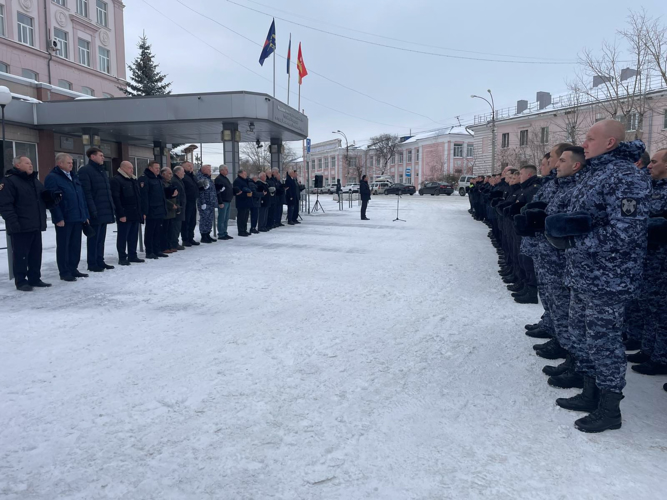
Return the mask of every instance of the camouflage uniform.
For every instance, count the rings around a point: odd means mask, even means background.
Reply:
[[[209,234],[212,230],[215,219],[215,210],[218,205],[217,202],[217,196],[214,184],[210,176],[206,175],[205,176],[200,170],[196,175],[197,182],[204,185],[200,188],[200,195],[197,202],[200,218],[199,222],[200,234]]]
[[[575,368],[586,375],[594,376],[599,389],[620,393],[625,385],[626,360],[622,336],[623,322],[626,306],[639,292],[647,244],[647,224],[651,187],[649,179],[633,165],[645,150],[642,141],[622,142],[618,148],[588,161],[585,170],[577,180],[567,212],[586,212],[592,219],[592,231],[574,237],[575,246],[566,250],[565,284],[571,288],[569,328],[574,345]]]

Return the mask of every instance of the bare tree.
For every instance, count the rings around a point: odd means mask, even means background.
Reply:
[[[571,81],[566,84],[570,92],[561,103],[566,109],[563,115],[563,122],[556,121],[556,127],[560,130],[558,140],[562,142],[568,142],[574,145],[578,145],[582,143],[586,132],[593,124],[594,120],[591,111],[584,108],[585,104],[585,94],[578,81]]]
[[[380,163],[379,167],[375,166],[379,170],[379,175],[384,175],[388,168],[389,163],[395,156],[396,151],[400,141],[399,137],[397,135],[389,134],[381,134],[377,136],[371,137],[370,141],[373,148],[376,152],[376,154],[380,159]]]
[[[348,159],[347,166],[348,164],[347,173],[348,177],[355,177],[359,183],[363,175],[365,167],[365,159],[363,154],[350,154]]]
[[[242,167],[251,175],[256,175],[270,167],[271,163],[270,150],[270,143],[261,143],[261,147],[259,147],[254,143],[242,143],[240,150],[240,154]]]

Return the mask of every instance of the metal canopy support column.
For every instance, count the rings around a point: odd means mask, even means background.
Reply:
[[[154,161],[158,162],[161,168],[166,166],[166,159],[163,154],[164,150],[161,141],[153,141],[153,147]]]
[[[238,123],[223,123],[223,130],[222,134],[224,154],[224,164],[228,167],[230,180],[233,182],[237,178],[240,165],[240,150],[239,152],[240,133],[238,129]],[[237,210],[236,209],[235,203],[232,203],[230,214],[230,219],[236,219]]]
[[[271,139],[270,147],[271,159],[271,169],[276,168],[283,174],[281,170],[283,148],[282,139]]]

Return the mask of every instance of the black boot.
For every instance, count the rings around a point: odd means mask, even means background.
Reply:
[[[527,330],[525,333],[527,337],[528,336],[534,338],[544,339],[548,339],[552,337],[551,333],[543,329],[535,329],[531,330]]]
[[[568,389],[569,388],[583,388],[584,382],[584,377],[580,374],[576,372],[572,369],[570,369],[559,375],[549,377],[548,384],[553,387]]]
[[[641,351],[635,352],[637,353],[627,355],[627,361],[631,363],[644,363],[650,360],[650,355],[647,354],[640,350]]]
[[[119,259],[119,265],[124,266],[129,266],[130,264],[129,260],[126,258],[123,258]]]
[[[527,286],[524,294],[515,297],[515,302],[522,304],[538,304],[538,297],[537,288],[529,286]]]
[[[667,391],[667,383],[663,385],[663,389],[666,391]]]
[[[524,286],[523,283],[520,282],[515,284],[507,286],[508,291],[513,292],[518,292],[522,290]]]
[[[568,355],[563,363],[557,366],[552,366],[548,365],[544,367],[542,371],[547,375],[551,377],[560,375],[564,373],[572,368],[574,363],[572,356]]]
[[[637,340],[633,339],[629,339],[624,342],[626,352],[627,351],[635,351],[641,349],[641,342]]]
[[[202,233],[201,239],[201,243],[213,243],[213,241],[211,237],[210,238],[210,233]]]
[[[584,381],[582,393],[570,398],[558,398],[555,403],[562,408],[574,411],[594,412],[597,408],[600,400],[600,392],[596,385],[594,377],[584,377]]]
[[[631,369],[636,372],[646,375],[663,375],[667,374],[667,364],[660,363],[649,360],[647,362],[631,366]]]
[[[519,279],[516,275],[512,274],[502,278],[502,281],[506,284],[514,284],[518,282],[520,280]]]
[[[620,402],[624,397],[622,393],[618,393],[606,390],[600,391],[599,405],[595,411],[588,415],[575,421],[575,427],[582,432],[596,433],[621,428],[622,420],[620,409]]]
[[[537,355],[543,358],[552,360],[562,358],[566,358],[568,354],[568,351],[561,347],[559,343],[554,339],[554,343],[549,345],[549,347],[542,348],[535,351]]]
[[[542,323],[541,321],[535,324],[529,324],[525,325],[525,329],[528,330],[534,330],[542,328]]]

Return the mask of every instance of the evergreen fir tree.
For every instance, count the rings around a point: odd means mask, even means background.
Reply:
[[[167,95],[171,93],[169,89],[171,82],[164,83],[167,76],[161,73],[158,69],[159,65],[154,62],[154,56],[148,43],[145,33],[140,39],[138,46],[140,53],[128,68],[130,71],[130,79],[127,84],[127,88],[118,87],[128,96],[136,96]]]

